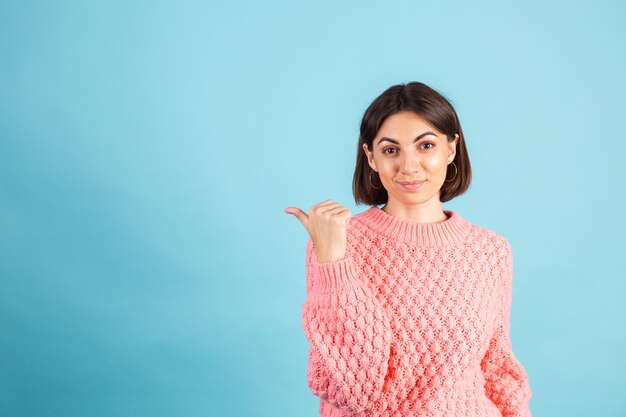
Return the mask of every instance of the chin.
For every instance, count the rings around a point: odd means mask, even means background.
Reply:
[[[438,193],[432,193],[424,192],[427,190],[420,190],[410,193],[404,193],[399,197],[395,197],[398,201],[411,205],[420,204],[428,202],[434,199],[439,199]]]
[[[405,195],[400,198],[396,198],[396,201],[397,200],[403,204],[408,205],[417,205],[425,203],[431,200],[432,198],[433,197],[427,198],[423,196],[414,195],[413,197]]]

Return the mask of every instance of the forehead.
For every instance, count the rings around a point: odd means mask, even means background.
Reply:
[[[411,111],[405,111],[388,116],[380,127],[378,132],[375,138],[389,137],[398,140],[411,140],[423,133],[428,131],[432,132],[436,135],[442,135],[442,133],[437,130],[431,125],[421,116]]]

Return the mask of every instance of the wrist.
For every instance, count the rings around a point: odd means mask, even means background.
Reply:
[[[344,259],[345,257],[345,252],[343,253],[332,254],[326,255],[322,255],[318,256],[318,263],[328,263],[340,261]]]

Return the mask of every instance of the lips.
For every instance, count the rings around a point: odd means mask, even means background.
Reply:
[[[410,182],[399,182],[400,185],[406,190],[415,190],[420,188],[420,186],[426,181],[414,181]]]

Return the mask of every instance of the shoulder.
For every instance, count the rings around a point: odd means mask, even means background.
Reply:
[[[349,220],[349,227],[358,227],[364,223],[364,219],[365,220],[371,216],[374,210],[374,206],[370,207],[370,208],[363,210],[359,213],[353,214]]]
[[[510,247],[510,244],[507,238],[503,235],[493,230],[483,226],[474,224],[473,223],[472,227],[475,233],[499,246]]]
[[[510,260],[506,258],[512,258],[512,247],[508,239],[503,235],[493,230],[483,226],[482,225],[472,224],[472,232],[470,233],[478,243],[486,247],[496,259]]]
[[[474,252],[480,257],[484,258],[492,275],[499,284],[498,286],[503,289],[505,295],[510,293],[511,289],[513,273],[513,254],[511,245],[508,239],[503,235],[493,230],[483,226],[473,224],[472,227],[473,242],[478,243],[479,250],[474,249]]]
[[[380,235],[380,230],[377,226],[377,215],[375,206],[372,206],[368,208],[352,215],[349,220],[347,227],[347,240],[353,243],[353,245],[358,246],[364,239],[371,242],[378,241],[377,239]]]

